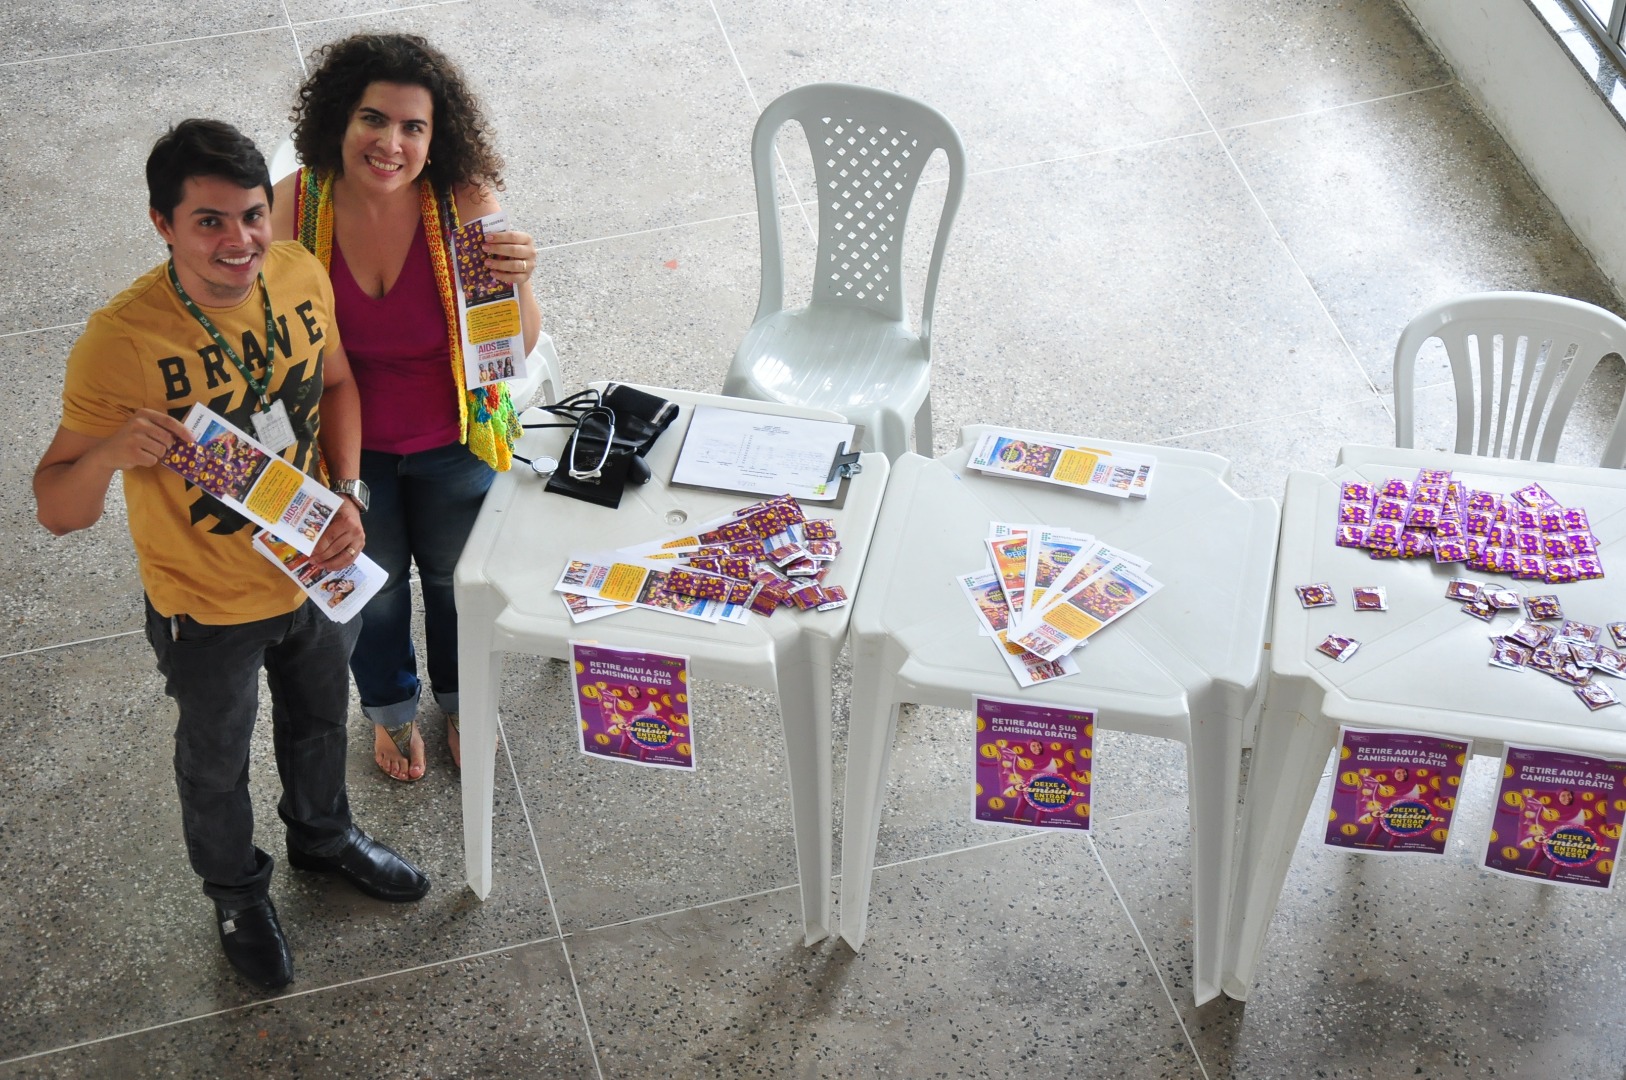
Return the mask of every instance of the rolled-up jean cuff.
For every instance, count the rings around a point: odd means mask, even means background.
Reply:
[[[436,691],[434,697],[437,704],[442,711],[447,714],[457,714],[459,710],[459,692],[455,691],[444,693]]]
[[[415,692],[412,696],[403,701],[381,706],[362,706],[362,712],[372,722],[394,733],[415,719],[419,702],[419,693]]]

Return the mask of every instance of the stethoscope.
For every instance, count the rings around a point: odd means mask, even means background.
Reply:
[[[526,430],[550,428],[570,428],[578,433],[582,418],[595,411],[604,410],[598,389],[589,388],[571,395],[553,404],[533,406],[526,410],[527,414],[535,411],[566,419],[562,422],[524,422],[522,417],[521,427]],[[547,455],[538,455],[532,459],[515,452],[512,458],[527,465],[539,476],[549,477],[559,469],[561,463],[557,458]],[[568,447],[573,453],[576,438],[574,434]],[[610,443],[607,439],[605,453],[607,460]],[[584,475],[595,475],[596,470],[584,471]],[[613,411],[610,415],[613,432]]]

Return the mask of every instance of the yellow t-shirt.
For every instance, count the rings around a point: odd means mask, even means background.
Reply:
[[[63,395],[63,427],[96,438],[111,436],[140,406],[183,418],[193,402],[201,402],[252,436],[257,399],[241,374],[179,300],[161,263],[92,316],[70,355]],[[130,531],[138,554],[143,588],[161,615],[185,614],[207,624],[239,624],[292,612],[305,599],[299,587],[250,546],[255,525],[163,465],[125,471],[124,488]],[[262,269],[277,325],[271,399],[283,401],[298,440],[280,456],[311,475],[319,475],[316,435],[323,378],[323,351],[338,343],[330,280],[318,261],[296,243],[282,242],[271,246]],[[265,320],[261,289],[255,286],[241,303],[226,310],[199,305],[257,379],[263,378]]]

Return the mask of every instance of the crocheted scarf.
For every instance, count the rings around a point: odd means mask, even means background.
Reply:
[[[505,382],[471,390],[467,388],[454,276],[451,269],[454,257],[452,234],[460,226],[454,200],[447,194],[437,195],[429,181],[419,180],[420,208],[433,271],[447,326],[450,361],[459,404],[460,440],[478,457],[496,471],[506,471],[511,467],[513,443],[523,434]],[[331,272],[333,236],[333,175],[301,167],[296,185],[295,217],[299,243],[317,257],[324,268]]]

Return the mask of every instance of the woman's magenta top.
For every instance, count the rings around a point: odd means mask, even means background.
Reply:
[[[420,221],[399,277],[383,298],[373,298],[356,283],[335,238],[330,271],[340,335],[359,391],[362,417],[362,445],[367,450],[406,455],[456,442],[460,435],[455,383],[451,371],[447,329],[423,227]]]

